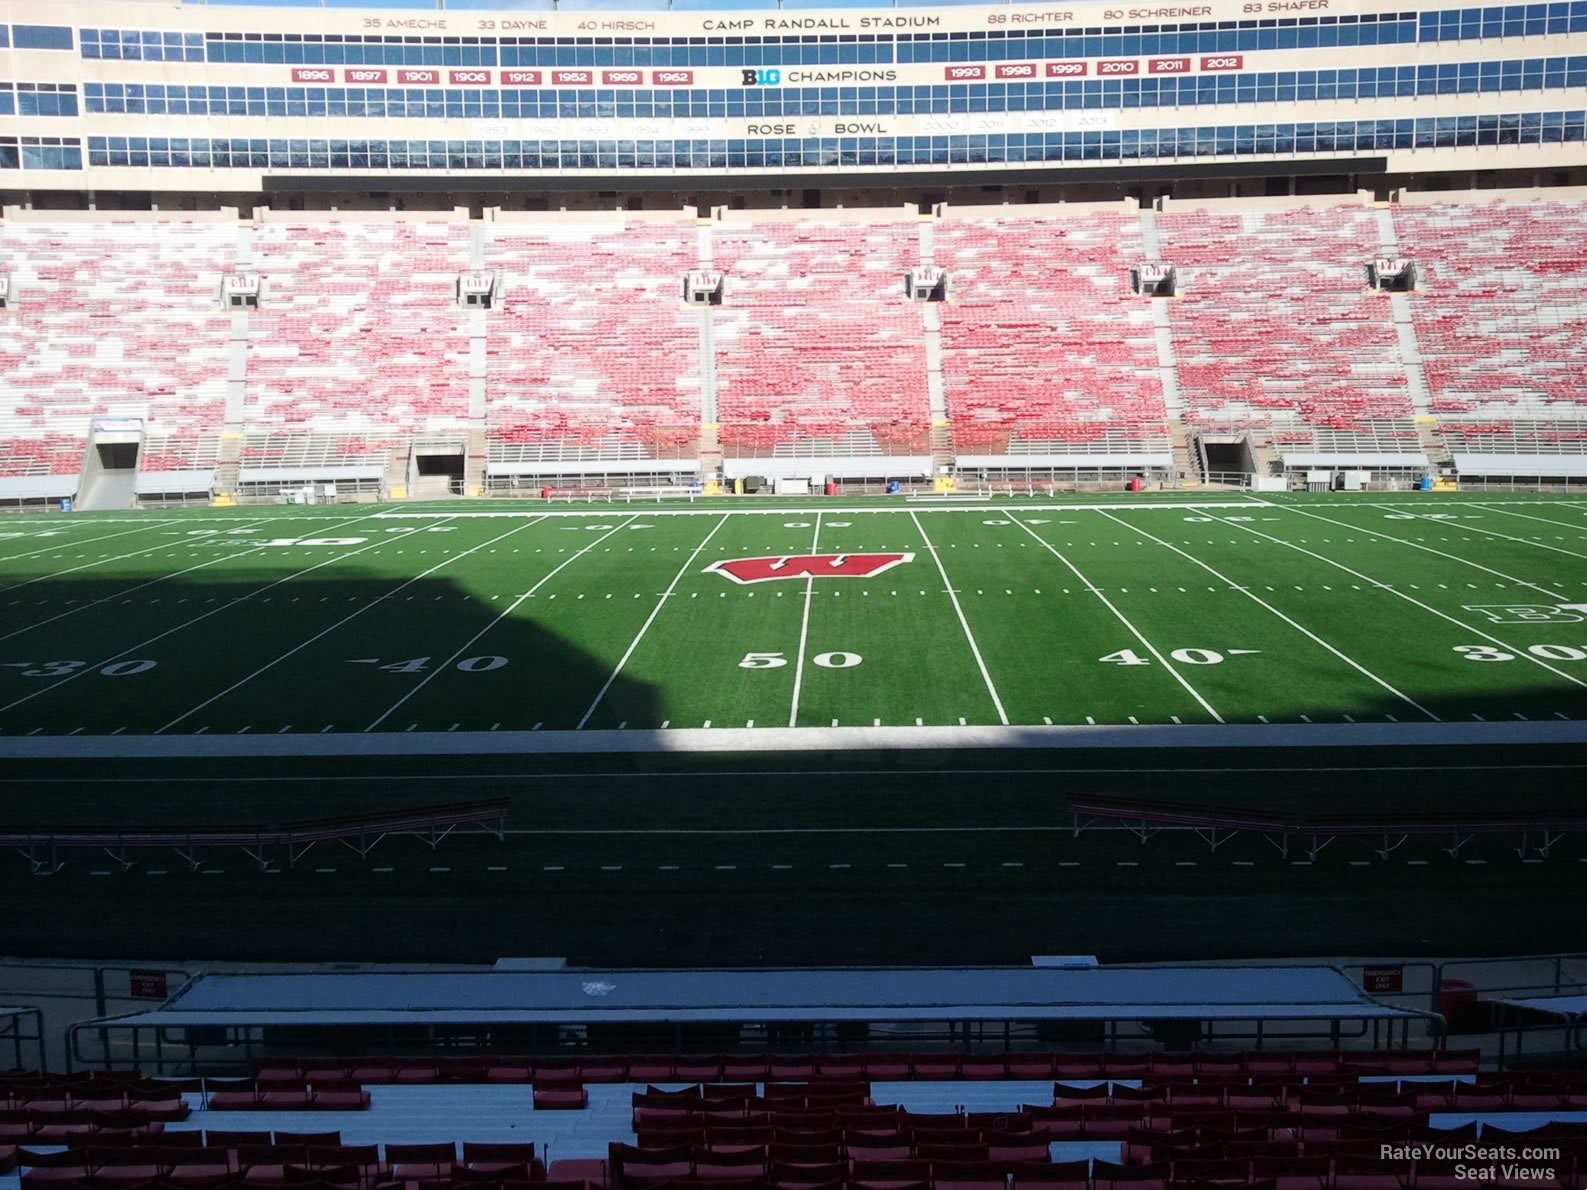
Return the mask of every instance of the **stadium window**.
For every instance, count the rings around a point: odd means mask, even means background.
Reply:
[[[73,33],[69,27],[13,24],[11,28],[11,44],[14,49],[73,50]],[[51,166],[38,168],[80,168],[80,163],[77,167]]]

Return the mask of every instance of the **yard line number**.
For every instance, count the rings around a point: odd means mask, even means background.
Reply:
[[[811,660],[818,667],[832,669],[844,669],[856,667],[862,663],[863,657],[857,653],[841,651],[833,651],[815,655]],[[773,669],[788,666],[788,660],[782,652],[750,652],[737,664],[740,669]]]
[[[432,659],[431,655],[384,663],[378,658],[348,659],[350,664],[374,665],[386,672],[411,674],[426,672]],[[451,668],[466,673],[476,673],[489,672],[500,669],[509,664],[508,658],[498,655],[480,655],[459,660]]]
[[[1587,660],[1587,646],[1580,647],[1562,644],[1543,643],[1525,646],[1526,652],[1534,657],[1550,661],[1573,662]],[[1480,662],[1508,662],[1517,659],[1517,654],[1491,645],[1453,645],[1453,650],[1469,661]]]
[[[1188,647],[1175,649],[1169,654],[1175,661],[1188,665],[1220,665],[1225,659],[1226,653],[1206,648]],[[1126,648],[1100,657],[1097,661],[1123,666],[1146,666],[1152,664],[1151,659],[1139,655],[1135,650]],[[1261,651],[1254,649],[1227,649],[1227,656],[1255,655]]]
[[[5,663],[6,668],[16,668],[22,671],[20,676],[32,678],[44,678],[65,677],[85,669],[88,663],[81,660],[52,660],[41,662],[23,662]],[[129,676],[148,672],[156,667],[157,661],[146,659],[117,661],[97,667],[98,675],[111,677]]]

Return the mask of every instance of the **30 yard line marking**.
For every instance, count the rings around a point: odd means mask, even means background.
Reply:
[[[731,513],[724,513],[715,525],[694,549],[675,575],[606,681],[577,725],[577,729],[583,729],[645,636],[686,572],[715,535],[729,520]]]
[[[1245,595],[1250,599],[1319,645],[1385,690],[1397,697],[1433,721],[1440,721],[1438,716],[1390,684],[1278,609],[1269,604],[1248,588],[1239,586],[1210,565],[1142,528],[1137,527],[1136,531],[1180,555]],[[1111,513],[1103,512],[1104,516],[1121,524],[1127,524]]]
[[[1579,687],[1587,688],[1587,683],[1550,665],[1524,649],[1519,649],[1480,629],[1476,628],[1389,585],[1377,581],[1335,560],[1288,541],[1234,522],[1221,522],[1310,556],[1375,586],[1493,644],[1515,653],[1519,658],[1533,663]]]
[[[364,729],[365,733],[372,731],[422,689],[437,675],[448,670],[467,650],[565,568],[637,519],[638,513],[629,516],[623,523],[608,530],[566,559],[541,578],[527,591],[519,595],[472,637],[462,645],[438,667],[432,670],[416,685],[388,708]]]
[[[1060,551],[1010,512],[1008,518],[1057,558],[1074,574],[1081,584],[1099,599],[1135,638],[1139,641],[1214,720],[1220,724],[1225,722],[1221,716],[1185,678],[1107,597],[1105,593],[1094,584]]]
[[[314,635],[273,659],[214,695],[179,715],[156,730],[153,734],[160,734],[192,715],[216,702],[374,607],[381,606],[385,600],[450,564],[538,523],[538,521],[527,521],[502,534],[452,556],[405,581],[381,596],[377,596]]]
[[[397,538],[384,538],[375,540],[357,549],[334,555],[268,584],[258,590],[231,600],[131,646],[36,690],[0,707],[0,712],[7,711],[88,673],[97,672],[103,666],[124,658],[154,643],[218,614],[250,603],[254,597],[324,567],[359,555],[401,539]],[[370,519],[362,516],[356,520]],[[430,519],[439,519],[432,515]]]
[[[1009,720],[988,671],[937,549],[930,541],[915,512],[911,510],[910,515],[921,538],[937,567],[971,651],[1002,725],[1008,726]]]
[[[813,573],[806,576],[805,600],[802,614],[796,666],[792,694],[789,727],[796,727],[802,686],[802,677],[805,661],[811,603],[813,602],[813,585],[814,577]],[[818,546],[822,513],[817,511],[811,547],[812,556],[818,552]]]

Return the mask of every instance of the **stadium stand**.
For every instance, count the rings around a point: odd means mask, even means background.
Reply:
[[[1129,270],[1145,256],[1140,221],[1133,214],[1106,212],[1067,218],[985,218],[970,210],[941,222],[935,230],[935,263],[947,270],[952,300],[942,308],[942,351],[947,409],[957,450],[972,457],[968,465],[991,465],[999,455],[1026,467],[1066,464],[1147,467],[1165,464],[1169,453],[1167,417],[1150,305],[1130,295]]]
[[[1194,437],[1254,435],[1256,473],[1363,467],[1405,482],[1443,463],[1474,481],[1587,479],[1587,421],[1572,373],[1584,321],[1578,268],[1559,245],[1582,216],[1581,198],[1564,192],[1549,199],[1400,196],[1398,203],[1288,198],[982,209],[937,206],[929,217],[892,211],[542,214],[491,209],[487,218],[254,212],[254,217],[18,213],[0,226],[0,274],[12,282],[0,327],[0,500],[87,495],[105,443],[137,444],[137,499],[206,498],[214,491],[269,498],[308,483],[335,484],[338,498],[365,498],[414,486],[421,454],[457,455],[458,467],[424,492],[679,489],[717,474],[921,480],[948,465],[982,481],[1197,476]],[[1408,293],[1370,289],[1368,264],[1388,250],[1412,263],[1418,281]],[[1131,270],[1152,259],[1176,271],[1174,296],[1149,299],[1132,292]],[[226,314],[218,287],[230,274],[260,278],[259,308]],[[945,301],[910,301],[903,277],[923,262],[944,271]],[[698,268],[724,276],[721,304],[686,304],[683,278]],[[462,275],[490,278],[490,306],[460,305]]]
[[[133,1072],[0,1078],[0,1172],[20,1166],[20,1187],[76,1190],[133,1184],[178,1187],[328,1185],[357,1189],[545,1184],[611,1188],[713,1185],[997,1190],[1027,1185],[1074,1190],[1148,1190],[1211,1185],[1367,1190],[1521,1182],[1457,1176],[1458,1147],[1553,1148],[1549,1174],[1530,1183],[1570,1190],[1587,1178],[1587,1128],[1575,1116],[1587,1105],[1587,1084],[1576,1074],[1548,1071],[1478,1072],[1473,1052],[1277,1051],[1030,1055],[982,1060],[945,1053],[830,1057],[827,1071],[807,1057],[798,1081],[778,1081],[764,1057],[738,1059],[748,1079],[690,1081],[683,1069],[728,1073],[732,1059],[633,1058],[616,1063],[622,1080],[592,1087],[587,1110],[546,1117],[513,1085],[470,1086],[479,1073],[459,1060],[423,1065],[363,1061],[261,1062],[251,1091],[214,1079],[146,1079]],[[361,1073],[380,1076],[374,1090],[356,1090],[358,1107],[331,1116],[313,1107],[317,1088]],[[871,1082],[866,1072],[915,1071],[914,1080]],[[248,1094],[275,1098],[275,1108],[235,1102]],[[1422,1150],[1413,1156],[1385,1159],[1384,1145]]]
[[[681,303],[683,277],[698,261],[695,226],[675,215],[657,219],[542,218],[526,223],[504,215],[492,227],[484,264],[499,276],[503,297],[486,319],[489,462],[490,476],[696,471],[700,408],[699,323]]]
[[[896,221],[876,212],[862,222],[804,218],[794,222],[727,223],[713,232],[713,266],[725,275],[724,305],[712,310],[720,442],[728,457],[923,455],[930,418],[925,350],[920,312],[903,297],[903,277],[919,260],[918,220]]]
[[[236,227],[216,213],[202,218],[148,222],[50,212],[11,212],[0,223],[0,271],[9,276],[14,291],[0,322],[0,495],[37,492],[71,494],[82,467],[90,429],[96,418],[130,420],[166,440],[166,456],[199,451],[198,443],[217,434],[223,422],[229,321],[220,306],[219,277],[233,267]],[[38,482],[49,477],[69,477],[69,484]]]
[[[251,267],[260,278],[260,308],[249,316],[246,421],[254,431],[389,433],[466,426],[468,414],[467,371],[468,337],[464,313],[454,305],[457,277],[469,268],[467,223],[338,221],[288,222],[265,221],[253,232]]]

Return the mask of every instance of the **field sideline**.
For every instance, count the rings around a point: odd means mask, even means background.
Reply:
[[[0,525],[0,740],[72,737],[510,733],[560,732],[811,729],[810,746],[844,746],[842,729],[1484,723],[1572,725],[1520,739],[1570,739],[1587,714],[1587,503],[1571,500],[1383,496],[1192,499],[1148,495],[1099,499],[1011,500],[985,504],[821,501],[582,507],[481,504],[208,510],[185,514],[24,518]]]

